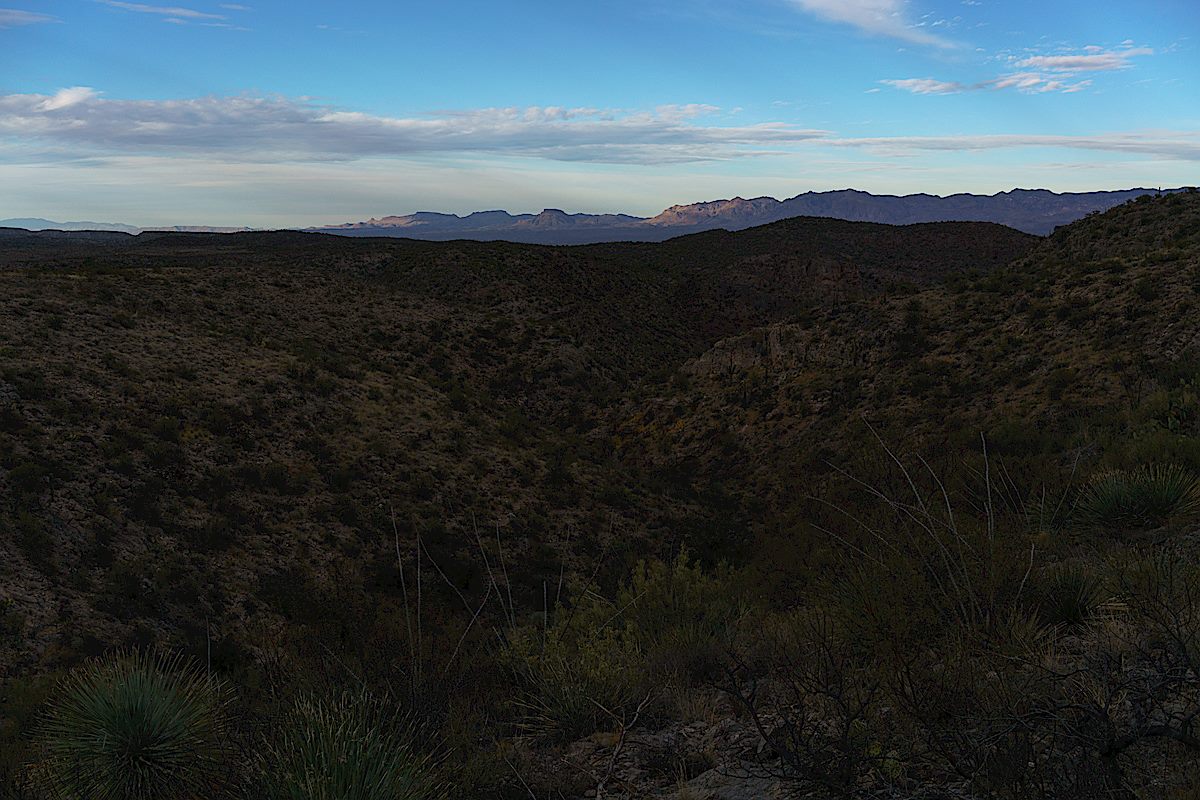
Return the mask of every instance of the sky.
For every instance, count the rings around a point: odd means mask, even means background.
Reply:
[[[158,225],[312,226],[429,209],[459,213],[489,209],[653,215],[675,203],[853,188],[880,193],[992,193],[1020,187],[1073,191],[1200,184],[1200,1],[1182,0],[426,0],[190,2],[179,6],[106,0],[0,0],[0,44],[0,216]]]

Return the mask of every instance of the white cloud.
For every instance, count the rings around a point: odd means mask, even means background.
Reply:
[[[559,161],[653,164],[713,161],[756,155],[828,135],[825,131],[802,129],[781,122],[734,126],[711,119],[722,111],[706,104],[671,105],[640,112],[561,107],[495,108],[441,113],[418,117],[388,117],[343,110],[285,98],[249,96],[156,101],[104,99],[92,90],[77,86],[50,96],[34,94],[0,95],[0,137],[28,144],[37,142],[67,145],[73,153],[172,152],[181,154],[216,153],[234,160],[306,161],[446,153],[486,153],[530,156]]]
[[[103,4],[117,9],[139,13],[158,15],[181,20],[224,20],[228,18],[223,15],[203,12],[188,8],[180,7],[154,6],[137,3],[125,2],[121,0],[98,0]]]
[[[957,82],[949,82],[926,78],[912,78],[910,79],[892,79],[879,81],[881,83],[916,94],[951,94],[961,92],[968,88]]]
[[[1052,76],[1031,72],[1023,72],[1003,76],[982,84],[978,88],[987,88],[1002,89],[1013,88],[1021,92],[1034,94],[1054,92],[1068,94],[1082,91],[1092,85],[1092,80],[1078,81],[1071,83]]]
[[[96,97],[97,93],[91,87],[72,87],[59,90],[56,94],[36,106],[37,111],[44,112],[61,110]]]
[[[40,13],[21,10],[0,8],[0,30],[21,26],[41,23],[56,22],[59,21],[52,16]]]
[[[114,100],[86,87],[72,87],[51,95],[27,94],[0,96],[0,163],[71,161],[117,157],[203,158],[233,164],[352,162],[379,157],[420,161],[443,157],[525,158],[546,161],[648,166],[721,161],[744,157],[819,152],[821,147],[862,148],[887,155],[909,155],[924,151],[978,151],[1024,148],[1111,152],[1200,163],[1200,132],[1140,132],[1077,136],[1022,135],[848,138],[778,122],[731,126],[728,111],[701,104],[663,106],[646,112],[564,107],[491,108],[402,117],[371,115],[287,98],[250,96],[172,100]],[[924,87],[936,94],[937,81]]]
[[[917,94],[952,94],[966,91],[1011,89],[1028,94],[1060,93],[1069,94],[1083,91],[1093,85],[1093,79],[1082,79],[1082,74],[1125,69],[1131,67],[1133,57],[1154,54],[1151,48],[1126,47],[1116,50],[1109,50],[1090,44],[1080,53],[1061,53],[1053,55],[1034,55],[1021,58],[1010,56],[1005,61],[1021,71],[1014,72],[974,84],[965,84],[928,78],[890,79],[880,83]]]
[[[790,0],[805,11],[828,20],[851,25],[868,34],[890,37],[918,44],[952,47],[953,43],[922,30],[908,20],[903,0]]]
[[[915,94],[928,95],[938,95],[955,94],[972,91],[1013,89],[1026,94],[1057,93],[1073,93],[1081,91],[1092,85],[1092,80],[1069,82],[1058,77],[1034,72],[1024,72],[1005,75],[984,82],[968,85],[956,82],[928,78],[890,79],[880,81],[880,83]]]
[[[1030,69],[1072,73],[1077,72],[1107,71],[1123,69],[1130,67],[1132,58],[1138,56],[1151,55],[1155,52],[1149,48],[1131,48],[1106,52],[1094,46],[1085,47],[1086,54],[1042,55],[1029,57],[1016,62],[1017,67]]]

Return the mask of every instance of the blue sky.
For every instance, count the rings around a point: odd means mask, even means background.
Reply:
[[[1021,186],[1070,191],[1200,183],[1200,5],[1194,0],[1040,0],[692,0],[356,2],[138,3],[113,0],[0,0],[0,49],[0,215],[158,224],[301,225],[423,210],[467,211],[490,208],[653,214],[672,203],[853,187],[881,193],[995,192]]]

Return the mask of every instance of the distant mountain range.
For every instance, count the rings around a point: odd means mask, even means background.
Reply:
[[[506,240],[529,243],[568,244],[614,241],[659,241],[690,233],[719,228],[739,230],[794,217],[807,216],[892,224],[950,221],[996,222],[1035,235],[1047,235],[1057,227],[1160,190],[1140,188],[1127,190],[1084,193],[1057,193],[1046,190],[1016,190],[990,195],[958,194],[945,197],[923,194],[901,196],[877,195],[855,190],[805,193],[783,201],[769,197],[732,199],[673,206],[650,219],[626,215],[569,214],[551,208],[540,213],[515,215],[502,211],[475,212],[466,216],[427,212],[314,228],[310,230],[353,236],[386,236],[433,240]]]
[[[122,223],[105,223],[85,221],[61,222],[38,218],[14,218],[0,220],[0,228],[15,228],[36,231],[56,230],[61,231],[104,231],[128,233],[135,235],[145,231],[170,232],[222,233],[247,232],[254,230],[248,227],[177,226],[144,228]]]
[[[461,239],[487,241],[498,240],[538,244],[578,244],[623,241],[661,241],[683,235],[721,228],[735,231],[796,217],[817,217],[898,225],[947,221],[994,222],[1036,235],[1048,235],[1057,227],[1109,209],[1146,194],[1181,192],[1181,189],[1136,189],[1082,193],[1057,193],[1041,189],[1017,189],[992,195],[957,194],[944,197],[927,194],[898,196],[873,194],[856,190],[804,193],[783,201],[770,197],[728,199],[673,206],[650,218],[619,214],[571,214],[551,208],[536,214],[513,214],[498,210],[476,212],[463,216],[445,213],[424,212],[304,229],[308,231],[360,237],[397,237],[436,241]],[[144,232],[225,233],[252,231],[247,227],[184,226],[144,228],[118,223],[58,222],[42,219],[0,219],[0,227],[35,230]]]
[[[86,221],[64,222],[59,222],[38,218],[14,218],[0,220],[0,228],[8,228],[23,229],[33,231],[55,230],[62,231],[111,231],[135,234],[140,233],[142,229],[135,226],[119,223],[102,223]]]

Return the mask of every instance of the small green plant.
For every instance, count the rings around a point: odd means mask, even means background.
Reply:
[[[299,699],[278,729],[278,735],[267,742],[259,759],[259,783],[255,796],[264,800],[439,800],[446,797],[446,789],[436,777],[434,760],[416,747],[417,728],[374,696],[363,694],[346,694],[330,699],[306,696]]]
[[[514,632],[507,644],[505,658],[522,688],[517,700],[521,727],[531,734],[548,740],[569,741],[612,726],[612,715],[635,701],[645,670],[644,657],[633,642],[614,626],[583,624],[574,628],[569,612],[546,632],[529,629]]]
[[[1115,470],[1099,473],[1084,489],[1076,507],[1076,518],[1084,524],[1105,527],[1124,525],[1140,527],[1151,527],[1163,525],[1173,519],[1188,518],[1200,513],[1200,482],[1195,475],[1176,465],[1151,465],[1135,470]]]
[[[1104,602],[1102,577],[1077,564],[1057,566],[1047,571],[1041,587],[1038,607],[1040,619],[1049,625],[1080,625],[1095,617]]]
[[[710,678],[721,672],[723,657],[738,620],[748,611],[743,589],[739,589],[733,573],[723,566],[706,572],[685,549],[671,562],[655,560],[637,563],[629,582],[618,594],[617,603],[622,612],[622,624],[627,635],[635,640],[646,655],[648,667],[656,678],[677,677],[689,681]]]
[[[569,740],[609,728],[647,695],[658,699],[664,686],[686,689],[721,672],[724,650],[746,606],[728,568],[708,573],[684,551],[672,562],[656,560],[638,562],[628,581],[611,600],[587,589],[579,592],[572,607],[553,610],[549,625],[540,630],[529,628],[514,631],[507,643],[506,660],[524,690],[519,701],[524,729],[548,739]]]
[[[221,682],[181,659],[136,652],[98,659],[71,673],[51,697],[48,710],[36,737],[35,751],[40,756],[31,773],[48,796],[68,800],[189,800],[216,796],[228,765],[228,692]]]

